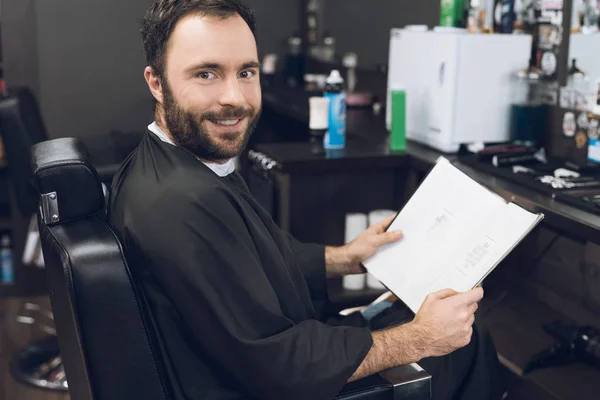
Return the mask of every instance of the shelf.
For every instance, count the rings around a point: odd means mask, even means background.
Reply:
[[[523,291],[511,291],[504,300],[490,310],[489,306],[495,296],[487,296],[481,307],[484,313],[489,310],[484,319],[485,325],[490,331],[496,345],[501,362],[516,375],[521,375],[522,379],[517,385],[516,390],[522,390],[526,386],[530,390],[543,390],[548,398],[553,398],[563,400],[588,400],[597,399],[600,392],[600,370],[581,363],[577,363],[562,367],[541,369],[522,376],[522,370],[532,355],[550,347],[556,343],[555,339],[543,331],[542,324],[559,320],[566,323],[575,323],[569,317],[558,312],[537,300]]]
[[[0,230],[11,230],[13,225],[11,219],[7,217],[1,216],[0,217]]]

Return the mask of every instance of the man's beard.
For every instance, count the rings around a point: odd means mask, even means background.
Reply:
[[[202,160],[210,162],[222,162],[240,155],[245,148],[258,122],[262,110],[255,111],[251,108],[235,107],[228,106],[223,108],[221,112],[208,112],[200,114],[184,110],[174,97],[168,84],[163,79],[163,107],[165,123],[176,145],[190,151]],[[215,123],[219,120],[234,120],[248,117],[249,121],[246,132],[225,133],[220,135],[220,139],[232,144],[229,146],[225,146],[211,138],[205,124],[209,121]]]

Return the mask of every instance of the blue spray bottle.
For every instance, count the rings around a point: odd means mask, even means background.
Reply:
[[[344,80],[338,70],[333,70],[326,81],[326,86],[324,96],[330,99],[329,110],[329,127],[324,139],[324,149],[339,149],[344,148],[345,144],[346,128],[346,99],[344,89]]]

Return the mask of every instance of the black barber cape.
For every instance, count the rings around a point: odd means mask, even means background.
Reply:
[[[110,222],[122,242],[133,277],[140,285],[145,298],[152,334],[157,341],[167,383],[176,400],[190,399],[332,399],[359,366],[373,344],[369,328],[335,327],[319,322],[313,302],[326,299],[324,246],[300,243],[279,229],[264,209],[254,200],[237,171],[225,177],[218,176],[188,151],[163,142],[149,131],[137,149],[125,162],[113,183],[110,205]]]

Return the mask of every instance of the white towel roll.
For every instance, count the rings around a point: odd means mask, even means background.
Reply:
[[[368,217],[366,214],[358,213],[346,214],[345,233],[345,244],[349,243],[355,239],[360,235],[367,229],[368,225]]]
[[[355,239],[367,229],[368,225],[368,217],[366,214],[356,213],[346,214],[345,231],[345,243],[347,244]],[[357,275],[349,275],[343,277],[343,287],[347,290],[363,290],[365,286],[365,274],[361,274]]]

